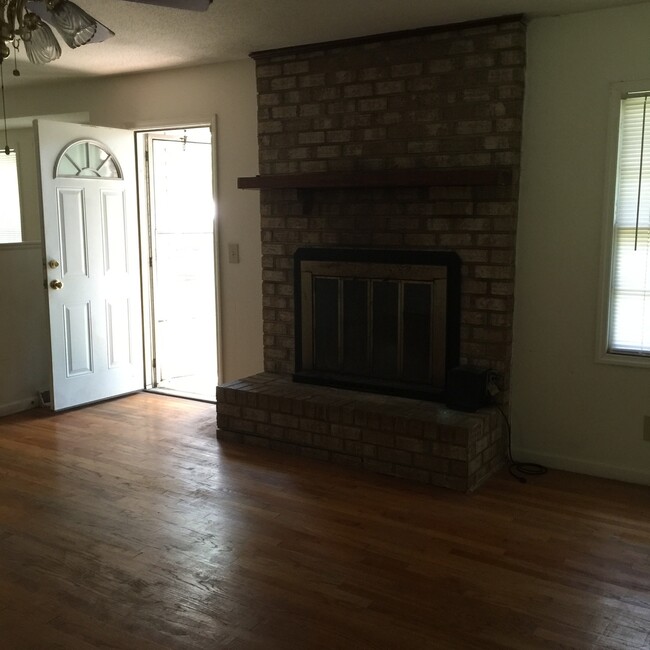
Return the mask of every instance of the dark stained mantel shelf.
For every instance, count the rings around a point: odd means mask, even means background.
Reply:
[[[251,177],[239,177],[237,185],[239,189],[289,189],[356,188],[451,186],[506,186],[512,184],[512,172],[511,168],[493,167],[489,168],[471,167],[467,168],[405,169],[371,171],[262,175]]]

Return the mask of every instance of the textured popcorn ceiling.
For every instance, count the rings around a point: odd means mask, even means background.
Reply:
[[[21,53],[19,57],[20,78],[16,79],[5,69],[6,85],[34,83],[64,77],[100,76],[241,59],[253,51],[485,18],[522,12],[530,17],[563,14],[638,3],[627,0],[215,0],[207,12],[194,12],[114,0],[76,0],[77,4],[114,31],[117,36],[104,43],[85,46],[73,51],[62,45],[63,55],[57,62],[41,66],[30,65]]]

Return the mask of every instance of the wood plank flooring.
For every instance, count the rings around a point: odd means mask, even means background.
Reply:
[[[37,410],[0,419],[0,649],[222,649],[493,649],[497,648],[650,649],[650,489],[554,471],[521,485],[503,472],[471,496],[215,441],[215,406],[152,394],[140,394],[57,415]]]

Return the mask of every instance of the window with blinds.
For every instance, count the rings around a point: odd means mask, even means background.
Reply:
[[[22,241],[22,235],[18,177],[16,151],[10,150],[9,156],[0,151],[0,194],[2,205],[0,211],[0,243],[13,243]]]
[[[621,109],[613,238],[612,273],[610,300],[609,352],[621,354],[650,355],[650,97],[646,94],[631,94],[622,100]]]

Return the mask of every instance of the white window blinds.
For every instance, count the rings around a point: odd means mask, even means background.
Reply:
[[[1,199],[0,214],[0,243],[22,242],[20,203],[16,154],[14,150],[8,155],[0,151],[0,195]]]
[[[649,96],[629,96],[622,100],[617,173],[617,184],[613,236],[612,279],[610,305],[609,351],[624,354],[650,355],[650,100]]]

